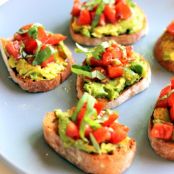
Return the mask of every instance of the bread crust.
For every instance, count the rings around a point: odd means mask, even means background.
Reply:
[[[162,140],[162,139],[153,138],[150,133],[152,128],[152,115],[149,121],[148,128],[148,137],[150,141],[150,143],[155,152],[163,158],[170,160],[174,160],[174,142]]]
[[[174,61],[168,60],[164,60],[163,54],[163,50],[161,46],[161,43],[164,42],[165,42],[164,37],[167,35],[169,35],[166,31],[157,41],[154,48],[154,56],[161,66],[165,68],[167,70],[171,72],[174,72]],[[174,36],[170,36],[173,37],[173,44],[174,42]]]
[[[19,85],[23,90],[30,92],[45,92],[53,89],[66,80],[71,73],[71,67],[74,62],[73,57],[72,59],[71,53],[68,49],[67,47],[67,54],[68,56],[66,60],[65,60],[67,63],[67,65],[64,71],[60,72],[55,78],[51,80],[47,80],[33,81],[32,79],[28,78],[24,78],[18,74],[11,68],[10,67],[8,63],[8,58],[6,54],[4,49],[5,43],[8,40],[4,39],[0,39],[0,47],[2,55],[2,57],[5,63],[9,73],[13,81]]]
[[[72,28],[72,20],[74,19],[71,19],[69,27],[69,29],[72,39],[76,42],[83,45],[90,46],[95,46],[105,41],[114,40],[118,43],[124,45],[130,45],[136,42],[142,38],[143,36],[147,34],[148,28],[148,24],[146,16],[144,18],[143,28],[139,31],[135,33],[131,34],[124,34],[117,36],[105,36],[101,38],[92,38],[84,36],[78,33],[75,33]]]
[[[151,70],[149,65],[148,64],[148,69],[147,76],[143,78],[138,82],[130,87],[123,91],[117,99],[109,101],[108,99],[100,98],[96,99],[103,102],[106,104],[105,107],[106,108],[113,108],[121,104],[130,98],[146,89],[147,88],[149,87],[151,80]],[[80,99],[84,92],[83,89],[84,81],[82,76],[77,76],[76,87],[77,93],[77,97]]]
[[[77,149],[72,147],[69,147],[65,148],[57,133],[58,127],[57,119],[54,112],[49,112],[51,113],[47,113],[45,119],[44,117],[43,126],[43,131],[44,137],[47,143],[60,155],[75,165],[82,170],[87,173],[94,174],[120,174],[124,172],[131,164],[135,154],[136,148],[136,143],[132,138],[129,143],[127,150],[122,148],[117,148],[112,155],[104,154],[99,155],[97,154],[90,154]]]

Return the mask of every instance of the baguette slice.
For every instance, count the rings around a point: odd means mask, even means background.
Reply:
[[[44,119],[43,124],[43,129],[44,137],[47,143],[61,156],[69,161],[82,170],[87,173],[96,174],[119,174],[125,171],[130,165],[131,164],[135,154],[136,148],[136,142],[132,139],[131,138],[128,145],[127,143],[127,148],[117,148],[112,155],[106,154],[97,155],[95,154],[89,154],[72,147],[69,147],[65,148],[57,133],[58,127],[58,121],[53,111],[49,113],[47,113]]]
[[[110,100],[102,98],[97,99],[106,103],[105,109],[106,108],[113,108],[121,104],[130,98],[146,89],[147,88],[149,87],[151,80],[151,70],[149,64],[148,67],[148,71],[146,77],[142,78],[140,81],[123,91],[117,99],[113,100],[110,101]],[[84,79],[83,81],[83,76],[77,76],[76,87],[77,93],[77,97],[80,99],[84,92],[83,89]]]
[[[170,60],[164,60],[163,53],[164,55],[163,51],[164,51],[161,46],[164,42],[167,42],[166,37],[170,39],[168,40],[174,40],[174,36],[171,36],[169,33],[165,32],[158,40],[155,45],[154,50],[154,56],[161,66],[165,68],[165,69],[169,71],[174,72],[174,61]]]
[[[45,92],[53,89],[66,80],[71,73],[71,66],[74,62],[73,57],[72,59],[71,52],[67,49],[69,48],[66,48],[67,52],[66,54],[68,55],[67,59],[65,61],[68,63],[66,68],[65,69],[65,70],[58,74],[57,73],[57,77],[51,80],[47,80],[33,81],[32,79],[28,78],[24,78],[16,73],[12,68],[11,69],[8,63],[8,56],[6,55],[4,47],[7,40],[5,39],[0,39],[0,48],[2,55],[2,57],[5,63],[9,73],[13,81],[19,85],[22,89],[27,91],[30,92]]]
[[[148,136],[152,147],[157,154],[166,159],[170,160],[174,160],[174,142],[162,140],[162,139],[153,138],[150,133],[150,132],[152,128],[152,117],[151,117],[149,122],[148,129]]]
[[[101,38],[92,38],[84,36],[78,33],[75,33],[72,28],[72,18],[71,20],[69,28],[70,33],[73,40],[78,43],[83,45],[90,46],[95,46],[105,41],[114,40],[118,43],[124,45],[130,45],[136,42],[142,38],[143,36],[147,34],[148,28],[147,18],[145,17],[143,22],[143,26],[142,29],[135,33],[131,34],[124,34],[117,36],[105,36]]]

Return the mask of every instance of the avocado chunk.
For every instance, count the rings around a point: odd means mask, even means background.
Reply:
[[[169,112],[167,108],[156,108],[154,111],[153,115],[154,119],[158,119],[166,122],[170,122]]]

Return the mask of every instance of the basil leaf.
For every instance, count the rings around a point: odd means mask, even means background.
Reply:
[[[99,71],[97,70],[90,72],[91,70],[92,69],[88,67],[90,66],[83,66],[77,65],[73,65],[71,69],[72,72],[78,75],[82,75],[86,77],[93,78],[91,79],[98,78],[100,80],[102,80],[106,78],[104,74],[103,74]]]
[[[103,1],[101,0],[90,0],[86,2],[85,7],[86,7],[90,10],[91,10],[100,3]]]
[[[28,30],[28,32],[29,36],[33,38],[33,39],[37,39],[38,35],[38,26],[34,25]]]
[[[32,64],[35,65],[39,65],[47,59],[52,55],[55,53],[54,47],[53,49],[51,46],[47,46],[44,50],[41,50],[37,53],[39,54],[36,54],[35,58]]]
[[[92,133],[90,133],[90,139],[92,144],[95,148],[99,154],[101,153],[99,144],[98,143]]]

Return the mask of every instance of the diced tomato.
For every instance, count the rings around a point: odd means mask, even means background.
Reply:
[[[61,34],[50,34],[49,36],[48,34],[47,40],[44,41],[45,44],[49,44],[54,45],[58,44],[59,42],[65,40],[66,38],[67,37]]]
[[[20,45],[18,41],[12,41],[14,42],[10,41],[9,41],[6,46],[6,49],[9,55],[13,56],[16,60],[17,59],[20,57]]]
[[[172,23],[171,22],[167,28],[167,31],[171,34],[173,35],[174,33],[174,20]]]
[[[85,130],[85,137],[89,137],[90,133],[92,133],[93,129],[88,125],[86,125]]]
[[[54,62],[55,62],[55,60],[54,55],[51,55],[50,57],[43,62],[42,62],[41,66],[42,68],[46,67],[49,63]]]
[[[29,54],[34,54],[37,48],[37,44],[36,40],[35,40],[32,38],[29,37],[23,41],[25,46],[25,51]]]
[[[115,0],[115,4],[117,4],[121,2],[124,3],[126,1],[124,0]]]
[[[127,57],[131,57],[133,52],[133,47],[131,46],[126,46],[126,49]]]
[[[128,5],[123,2],[119,2],[116,6],[116,13],[117,19],[128,19],[132,14],[131,10]]]
[[[174,89],[174,78],[172,78],[171,81],[171,89]]]
[[[110,140],[111,136],[111,134],[108,128],[104,127],[100,127],[102,128],[99,128],[93,132],[93,135],[98,143],[100,143],[105,142]]]
[[[108,120],[106,120],[103,124],[103,126],[110,126],[118,117],[119,116],[115,113],[111,113],[113,114],[110,114]]]
[[[104,10],[104,14],[107,20],[111,23],[115,23],[116,21],[116,14],[114,5],[110,6],[112,5],[106,4]]]
[[[169,86],[171,85],[167,86],[163,89],[161,90],[159,98],[160,96],[160,98],[167,94],[171,91],[171,86]]]
[[[47,34],[44,28],[42,27],[38,27],[38,38],[41,42],[45,43],[45,42],[48,38]]]
[[[104,26],[106,23],[104,14],[101,14],[99,21],[99,25],[102,26]]]
[[[115,78],[119,77],[123,75],[123,67],[119,66],[120,67],[116,66],[113,66],[109,65],[107,69],[108,71],[108,77],[111,78]]]
[[[74,16],[78,17],[80,15],[80,11],[81,5],[80,0],[74,0],[74,4],[71,12],[71,15]]]
[[[170,109],[170,118],[173,123],[174,121],[174,107],[173,105]]]
[[[160,100],[160,98],[157,102],[156,107],[160,107],[164,108],[168,107],[168,99],[167,98]]]
[[[99,60],[94,58],[91,58],[90,61],[90,65],[93,66],[103,66],[103,62],[100,58]]]
[[[164,124],[160,123],[156,123],[156,125],[155,123],[151,131],[151,135],[152,137],[166,140],[170,140],[172,136],[173,130],[173,126],[172,124],[168,124],[162,123]]]
[[[86,106],[87,108],[86,102],[81,109],[77,116],[77,123],[78,127],[79,127],[84,116],[86,111]]]
[[[81,25],[90,25],[91,23],[91,18],[90,13],[87,9],[83,9],[82,11],[81,9],[80,15],[78,19],[78,24]]]
[[[81,136],[79,136],[79,131],[77,125],[73,122],[71,120],[67,126],[66,131],[66,135],[71,138],[76,139],[77,139]]]
[[[114,58],[121,59],[122,57],[122,51],[118,46],[117,44],[112,44],[112,46],[107,48],[106,51],[108,51],[112,53],[113,57]]]
[[[17,33],[15,33],[14,36],[14,40],[20,41],[24,38],[23,37],[21,34]]]
[[[100,113],[104,108],[106,104],[107,103],[101,102],[103,101],[99,101],[95,103],[94,107],[97,111],[97,114],[101,114]]]
[[[29,30],[32,26],[34,24],[28,24],[24,26],[20,29],[25,30]]]
[[[105,51],[102,56],[102,61],[105,66],[110,65],[112,62],[113,56],[112,52],[108,51]]]
[[[111,138],[110,142],[114,144],[116,144],[120,142],[126,138],[128,133],[129,128],[127,126],[119,124],[120,123],[114,123],[110,126],[114,131],[113,133],[112,131]]]
[[[168,98],[168,106],[173,107],[174,107],[174,93],[172,93]]]

